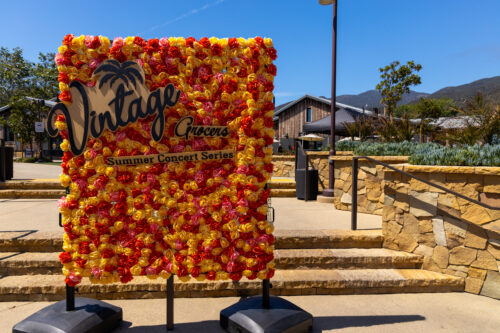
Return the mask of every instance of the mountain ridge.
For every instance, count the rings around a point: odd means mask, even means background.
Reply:
[[[495,104],[500,104],[500,76],[480,79],[461,85],[444,87],[432,93],[428,93],[412,91],[408,94],[404,94],[402,99],[397,105],[409,104],[417,102],[421,98],[443,98],[447,97],[452,99],[459,106],[464,105],[466,101],[471,99],[480,91],[486,99]],[[381,96],[377,90],[369,90],[358,94],[348,94],[337,96],[336,99],[338,102],[362,108],[363,107],[370,109],[377,107],[383,110],[383,106],[380,104]]]

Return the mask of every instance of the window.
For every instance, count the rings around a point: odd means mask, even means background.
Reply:
[[[312,120],[312,112],[311,107],[308,107],[306,111],[306,122],[311,122]]]

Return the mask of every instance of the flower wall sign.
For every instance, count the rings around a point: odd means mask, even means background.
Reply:
[[[145,275],[151,278],[177,276],[183,281],[193,278],[200,280],[270,278],[274,275],[273,250],[274,246],[273,227],[266,219],[268,191],[264,188],[272,173],[273,111],[273,87],[276,53],[271,40],[258,37],[247,39],[238,38],[220,39],[168,38],[145,40],[139,37],[115,38],[112,43],[104,37],[66,35],[55,59],[58,66],[61,102],[51,110],[47,124],[49,135],[62,135],[63,157],[61,183],[69,188],[69,194],[59,202],[65,232],[63,251],[60,256],[67,285],[76,286],[84,276],[94,283],[128,282],[135,276]]]

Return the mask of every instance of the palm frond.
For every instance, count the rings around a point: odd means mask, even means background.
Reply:
[[[99,88],[103,88],[101,87],[110,79],[115,76],[115,74],[109,73],[105,75],[100,79]]]

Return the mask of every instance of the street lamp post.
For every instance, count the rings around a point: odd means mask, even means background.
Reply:
[[[330,197],[334,197],[334,184],[335,180],[334,176],[335,162],[332,158],[336,155],[335,142],[335,116],[336,94],[336,52],[337,18],[337,14],[338,0],[319,0],[319,4],[324,5],[328,5],[333,4],[333,22],[332,45],[332,72],[331,95],[331,118],[330,147],[329,170],[329,180],[328,189],[323,190],[323,196]]]

